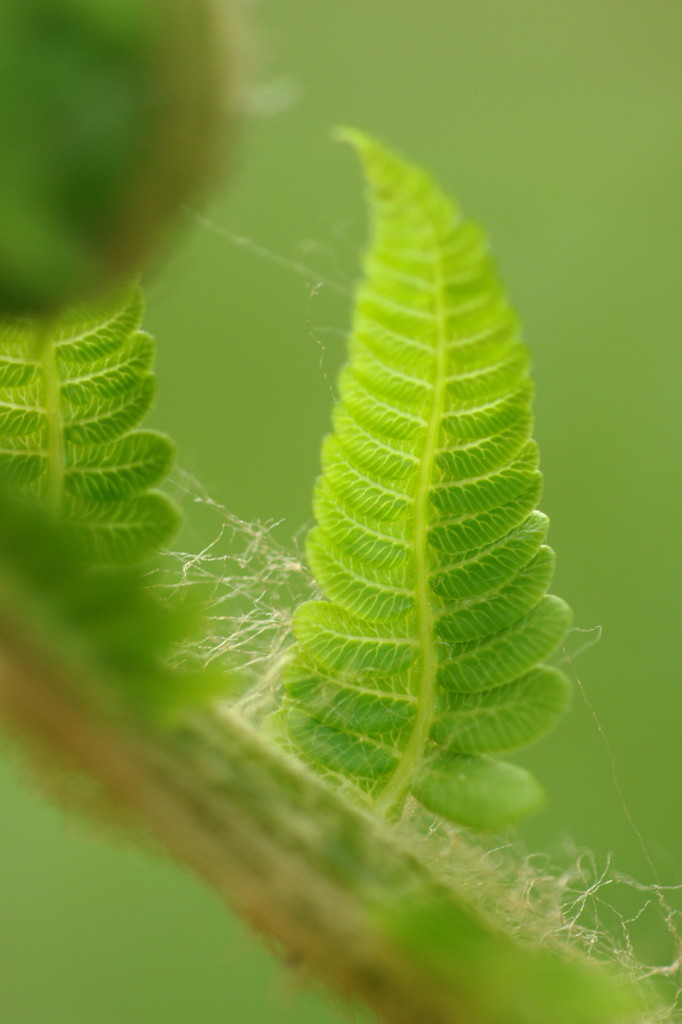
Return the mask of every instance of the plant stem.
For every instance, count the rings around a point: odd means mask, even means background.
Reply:
[[[121,710],[111,692],[68,660],[0,595],[0,712],[34,747],[97,779],[106,799],[155,835],[172,855],[195,871],[258,930],[276,939],[336,990],[361,998],[384,1019],[398,1024],[618,1024],[641,1006],[634,987],[584,960],[565,961],[536,949],[523,947],[486,919],[405,845],[404,837],[391,826],[356,809],[290,759],[268,745],[233,715],[195,712],[169,731],[144,728]]]

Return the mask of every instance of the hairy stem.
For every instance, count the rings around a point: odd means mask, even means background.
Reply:
[[[90,678],[19,617],[4,594],[0,593],[0,714],[35,745],[98,780],[106,798],[154,834],[174,857],[189,865],[258,930],[276,939],[335,989],[362,999],[384,1019],[399,1024],[538,1024],[619,1024],[640,1005],[633,988],[583,960],[566,961],[518,944],[478,912],[405,845],[401,833],[354,808],[288,758],[268,746],[234,716],[195,712],[171,730],[144,729],[119,708],[111,692]]]

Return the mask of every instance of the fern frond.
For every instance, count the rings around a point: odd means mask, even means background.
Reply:
[[[283,714],[290,739],[306,760],[387,814],[398,814],[409,794],[448,819],[477,828],[495,829],[539,808],[543,791],[528,771],[490,756],[522,747],[547,732],[567,705],[567,684],[559,670],[539,664],[556,650],[570,623],[569,608],[547,592],[555,560],[545,542],[547,518],[535,511],[541,488],[537,448],[533,440],[528,353],[499,282],[479,227],[463,219],[427,176],[354,130],[343,134],[359,150],[371,188],[375,240],[365,262],[366,280],[359,286],[348,363],[341,375],[333,434],[325,441],[314,506],[317,523],[308,540],[308,558],[324,599],[304,604],[294,617],[295,646],[286,672]]]
[[[139,330],[143,309],[141,290],[128,287],[107,300],[70,310],[51,322],[16,319],[0,323],[0,475],[23,495],[36,498],[69,526],[83,551],[95,563],[129,563],[142,559],[166,543],[177,529],[178,513],[167,497],[152,488],[165,477],[173,461],[173,446],[165,435],[135,428],[149,410],[155,394],[155,380],[151,371],[155,351],[153,339]]]

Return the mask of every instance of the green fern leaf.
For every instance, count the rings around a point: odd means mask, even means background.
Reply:
[[[69,526],[85,557],[98,564],[138,562],[168,541],[177,528],[178,514],[168,497],[152,489],[167,475],[173,460],[173,447],[167,436],[136,428],[154,401],[155,381],[151,371],[154,355],[154,340],[139,330],[143,309],[142,293],[137,287],[124,289],[107,300],[70,310],[49,323],[17,319],[0,323],[0,475],[23,496],[36,498]]]
[[[477,828],[496,829],[540,807],[544,792],[528,771],[490,756],[522,747],[548,731],[567,705],[567,683],[560,671],[540,664],[558,647],[570,623],[569,608],[547,592],[554,566],[553,552],[544,545],[548,519],[535,510],[541,487],[537,448],[533,440],[528,354],[477,225],[464,220],[427,177],[362,134],[343,132],[360,153],[371,188],[375,240],[366,261],[366,279],[359,287],[348,363],[340,378],[340,401],[334,412],[334,434],[325,441],[314,506],[317,523],[308,540],[308,559],[324,598],[304,604],[294,617],[295,644],[286,670],[283,715],[289,739],[306,760],[385,814],[396,815],[410,795],[449,820]]]

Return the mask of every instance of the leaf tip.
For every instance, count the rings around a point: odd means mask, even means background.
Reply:
[[[333,128],[331,135],[333,141],[355,145],[359,145],[367,136],[360,130],[352,126],[346,125],[338,125]]]
[[[377,151],[381,149],[380,144],[369,134],[355,127],[346,125],[341,125],[333,129],[332,138],[334,141],[349,145],[353,148],[360,157],[366,159],[371,155],[372,151]]]

